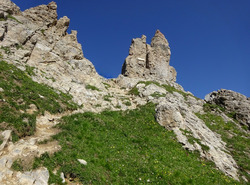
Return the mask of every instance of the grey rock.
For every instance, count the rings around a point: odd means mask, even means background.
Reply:
[[[31,185],[46,185],[48,184],[49,174],[48,170],[45,168],[41,168],[33,171],[21,173],[17,174],[18,181],[20,184]]]
[[[62,173],[61,171],[60,176],[62,180],[62,183],[65,183],[66,182],[65,179],[63,171]]]
[[[132,43],[129,50],[129,55],[126,59],[123,65],[122,70],[122,75],[132,78],[140,78],[150,80],[157,80],[167,82],[175,82],[176,78],[176,72],[173,67],[169,65],[170,57],[171,54],[169,44],[164,35],[158,30],[157,30],[154,37],[152,38],[151,45],[146,44],[146,36],[143,35],[141,38],[132,39]]]
[[[3,138],[3,141],[1,145],[0,146],[0,151],[4,149],[3,148],[7,145],[7,143],[11,138],[11,132],[13,131],[9,130],[6,130],[1,133],[1,138]]]
[[[159,124],[165,127],[166,129],[173,130],[175,133],[179,142],[183,144],[184,148],[191,150],[198,150],[201,156],[206,158],[214,162],[217,167],[226,174],[238,180],[237,165],[233,158],[228,154],[224,151],[227,151],[225,144],[221,139],[219,135],[213,132],[206,126],[204,122],[197,117],[194,113],[195,110],[189,108],[195,105],[202,107],[201,102],[197,100],[187,101],[181,96],[176,93],[172,94],[168,93],[164,99],[162,99],[156,109],[156,118]],[[207,151],[203,150],[199,143],[195,142],[195,144],[189,143],[186,134],[184,130],[189,132],[193,137],[199,140],[202,145],[208,146],[209,150]],[[194,104],[189,105],[191,101]]]
[[[81,159],[77,159],[81,164],[86,165],[87,165],[87,162],[85,160]]]
[[[44,26],[51,27],[49,26],[54,26],[57,22],[57,7],[56,3],[52,1],[52,2],[47,5],[42,5],[28,9],[23,12],[23,15],[29,19],[33,22],[37,22],[35,23],[42,27]]]
[[[148,96],[152,95],[156,93],[160,95],[164,95],[166,94],[166,90],[165,89],[158,86],[154,84],[149,84],[151,85],[146,86],[144,90],[144,91],[141,92],[142,96]],[[139,92],[140,90],[142,88],[139,88]]]
[[[247,126],[250,131],[250,99],[243,95],[239,93],[235,92],[231,90],[221,89],[222,90],[215,91],[205,96],[205,101],[209,103],[218,105],[226,109],[226,113],[233,113],[234,118],[238,120],[240,123],[241,124]]]
[[[9,0],[1,0],[0,7],[0,12],[5,12],[9,14],[19,14],[20,12],[20,8],[11,1]]]

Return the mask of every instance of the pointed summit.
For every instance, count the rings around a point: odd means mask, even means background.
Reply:
[[[159,31],[161,30],[157,30],[154,36],[151,41],[151,46],[154,47],[154,45],[157,45],[157,43],[166,44],[168,47],[169,44],[167,40],[164,35]]]
[[[169,44],[167,40],[164,35],[159,31],[161,30],[157,30],[154,36],[151,41],[151,47],[159,46],[160,45],[165,46],[165,48],[168,48],[169,46]]]

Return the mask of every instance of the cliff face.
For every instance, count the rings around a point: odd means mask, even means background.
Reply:
[[[71,94],[75,103],[82,106],[76,112],[93,111],[91,112],[100,112],[107,109],[112,110],[123,110],[134,109],[149,102],[156,104],[155,117],[158,123],[165,128],[174,132],[178,140],[186,150],[199,152],[201,157],[214,162],[217,168],[227,175],[237,180],[243,178],[247,183],[249,176],[245,177],[247,173],[243,164],[241,156],[249,156],[249,145],[235,159],[233,154],[238,150],[225,141],[235,141],[237,146],[241,144],[236,142],[238,135],[244,135],[244,139],[249,139],[249,128],[250,106],[249,99],[238,93],[227,90],[222,90],[208,94],[204,100],[196,98],[189,92],[185,92],[181,85],[175,83],[177,74],[174,68],[169,65],[171,53],[168,41],[158,29],[149,46],[146,42],[146,35],[139,38],[133,39],[129,50],[129,54],[122,67],[122,74],[116,79],[106,79],[98,75],[92,63],[84,57],[81,44],[77,40],[77,32],[72,30],[69,35],[67,31],[70,21],[66,16],[58,19],[56,2],[52,2],[47,5],[41,5],[21,12],[18,6],[8,0],[2,0],[0,4],[0,56],[2,60],[17,67],[37,82],[46,84],[58,90]],[[14,172],[10,167],[15,160],[19,158],[23,159],[32,152],[32,158],[50,150],[54,152],[61,147],[54,143],[54,149],[45,149],[40,146],[38,141],[49,139],[54,133],[51,123],[57,124],[60,117],[64,115],[45,115],[38,117],[36,134],[14,144],[11,141],[11,127],[5,127],[10,129],[1,133],[5,141],[0,146],[0,166],[3,170],[0,174],[0,182],[18,182],[22,184],[39,181],[43,184],[47,184],[49,176],[48,170],[44,168],[35,171],[19,173]],[[6,90],[0,83],[0,95]],[[34,110],[38,109],[36,105],[32,105]],[[0,104],[5,101],[0,97]],[[248,130],[244,130],[244,126],[248,126]],[[224,136],[224,130],[228,130]],[[34,156],[34,150],[38,151]],[[231,130],[231,127],[238,130]]]

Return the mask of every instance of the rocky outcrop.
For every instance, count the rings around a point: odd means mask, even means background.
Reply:
[[[103,78],[98,75],[92,63],[84,57],[81,44],[77,40],[77,32],[72,30],[70,34],[67,31],[69,26],[70,20],[65,16],[57,20],[57,6],[55,2],[52,2],[47,5],[41,5],[21,12],[17,6],[9,0],[4,0],[1,4],[3,14],[12,13],[12,16],[6,16],[5,20],[0,21],[0,52],[4,60],[17,66],[21,69],[24,70],[31,67],[34,71],[33,80],[34,80],[40,83],[44,83],[57,89],[70,93],[74,97],[74,101],[81,105],[87,101],[93,100],[93,96],[90,97],[85,88],[86,84],[91,84],[101,89],[105,90],[105,86],[102,84]],[[96,97],[102,97],[103,95],[99,95],[96,91]]]
[[[153,37],[150,45],[146,43],[146,36],[144,35],[140,38],[133,39],[129,51],[129,55],[126,59],[123,65],[122,70],[122,75],[132,78],[142,78],[148,80],[157,80],[165,82],[176,82],[176,72],[173,67],[169,65],[170,59],[171,54],[169,44],[164,35],[158,30],[157,30],[154,37]]]
[[[238,167],[232,156],[228,154],[228,150],[227,150],[226,145],[222,140],[220,136],[209,129],[204,122],[197,117],[194,113],[202,111],[203,107],[202,108],[203,103],[201,100],[197,100],[189,95],[186,101],[183,96],[178,93],[174,92],[173,94],[167,94],[166,97],[162,98],[156,109],[156,118],[159,124],[163,126],[169,130],[173,130],[179,142],[183,144],[183,147],[189,150],[199,150],[201,157],[203,157],[214,162],[217,167],[226,174],[238,180]],[[192,139],[193,143],[190,142]]]
[[[209,103],[218,105],[224,108],[225,108],[226,113],[230,114],[232,117],[239,121],[240,124],[247,126],[250,131],[250,98],[248,98],[245,96],[239,93],[230,90],[220,89],[222,90],[215,91],[205,96],[205,100]]]

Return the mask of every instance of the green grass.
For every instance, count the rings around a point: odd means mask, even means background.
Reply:
[[[78,106],[72,101],[72,97],[69,95],[61,92],[57,92],[50,87],[46,85],[35,82],[24,72],[19,69],[13,65],[11,65],[3,61],[0,61],[0,86],[4,91],[0,93],[0,130],[9,129],[13,130],[12,134],[13,141],[17,141],[19,138],[33,134],[35,130],[36,118],[37,114],[43,114],[45,110],[51,113],[55,113],[62,112],[66,110],[75,110]],[[27,111],[32,103],[37,106],[37,111],[32,114],[28,114]]]
[[[129,94],[139,96],[140,93],[137,87],[135,85],[129,92]]]
[[[11,47],[6,47],[2,46],[1,47],[0,49],[4,50],[5,54],[9,54],[8,55],[11,53],[10,48]]]
[[[155,120],[155,106],[152,104],[148,104],[137,109],[123,112],[121,111],[105,111],[99,114],[91,113],[76,114],[63,118],[59,126],[63,131],[53,138],[59,140],[62,150],[51,155],[46,153],[39,158],[36,158],[33,167],[46,166],[50,172],[50,176],[49,183],[61,184],[60,173],[62,172],[68,177],[70,177],[85,184],[146,184],[148,180],[152,184],[238,184],[238,183],[210,166],[210,163],[199,159],[199,154],[189,152],[183,149],[181,144],[179,144],[174,133],[163,128]],[[85,166],[79,163],[76,159],[83,159],[89,163]],[[51,172],[55,169],[58,169],[56,176]]]
[[[130,101],[124,101],[123,104],[127,106],[131,106],[132,105]]]
[[[113,96],[109,94],[108,95],[104,95],[103,98],[104,101],[108,101],[111,102],[111,99],[109,99],[113,97]]]
[[[19,159],[17,160],[15,160],[12,165],[11,168],[16,171],[23,171],[23,165],[21,164],[21,160]]]
[[[41,33],[45,36],[45,30],[43,29],[41,29]]]
[[[21,44],[17,44],[16,47],[17,50],[22,49],[24,49],[22,45]]]
[[[158,92],[154,92],[154,93],[150,95],[155,98],[164,97],[166,96],[166,94],[162,94]]]
[[[24,24],[21,22],[13,16],[9,14],[7,17],[9,19],[11,19],[17,22],[17,23]]]
[[[26,70],[25,70],[29,76],[35,76],[36,75],[34,71],[35,67],[33,67],[26,65]]]
[[[103,82],[103,84],[104,84],[106,89],[108,89],[112,86],[110,84]]]
[[[246,172],[248,171],[249,173],[250,169],[250,157],[249,159],[250,143],[249,134],[243,131],[237,127],[235,123],[231,122],[225,122],[222,117],[219,116],[208,112],[205,114],[195,114],[201,119],[202,119],[211,130],[221,135],[223,141],[227,143],[227,148],[228,148],[239,167],[239,171],[241,175],[244,175],[250,182],[250,175]]]
[[[93,90],[100,91],[100,89],[94,86],[88,84],[84,87],[87,89]]]
[[[213,111],[218,112],[220,111],[225,112],[225,108],[222,107],[216,104],[205,103],[204,105],[203,103],[203,108],[205,112],[209,112]]]

